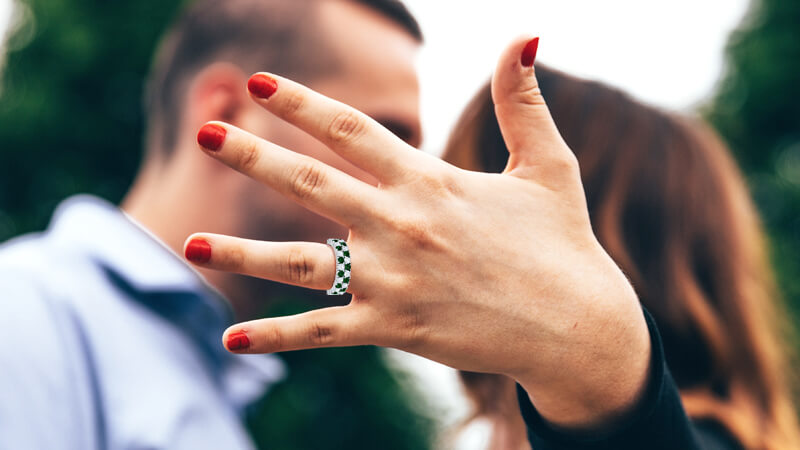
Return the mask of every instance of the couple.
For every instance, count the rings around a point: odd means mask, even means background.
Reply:
[[[420,141],[417,82],[412,60],[422,38],[415,21],[399,3],[388,0],[344,1],[212,0],[195,2],[168,34],[155,61],[149,86],[147,150],[142,170],[119,210],[87,197],[71,198],[60,207],[47,233],[6,244],[0,253],[1,332],[0,444],[13,448],[247,448],[250,444],[239,421],[240,412],[280,370],[274,358],[243,358],[232,353],[268,353],[307,348],[372,344],[403,349],[460,369],[480,412],[493,416],[496,448],[787,448],[796,443],[796,426],[781,371],[783,358],[771,327],[771,305],[756,221],[739,176],[722,147],[701,126],[639,105],[615,91],[534,66],[538,38],[520,38],[501,54],[493,79],[465,113],[445,153],[445,161],[415,150]],[[352,294],[350,303],[293,316],[229,324],[228,304],[242,321],[254,316],[269,284],[243,283],[232,272],[321,291],[331,289]],[[205,277],[200,277],[173,253],[182,253]]]

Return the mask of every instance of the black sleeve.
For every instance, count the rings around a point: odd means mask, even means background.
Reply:
[[[530,401],[528,394],[521,386],[517,385],[518,398],[522,414],[528,429],[528,435],[532,448],[538,450],[575,449],[586,450],[613,449],[617,450],[630,449],[680,449],[684,450],[701,449],[736,449],[741,448],[722,433],[716,438],[716,433],[710,436],[705,429],[697,430],[684,411],[676,385],[666,365],[661,339],[654,321],[647,311],[643,310],[651,338],[652,358],[648,384],[645,394],[628,422],[618,426],[613,430],[604,432],[591,436],[582,435],[578,436],[551,428],[538,413]]]

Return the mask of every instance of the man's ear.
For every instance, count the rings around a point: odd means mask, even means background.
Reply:
[[[246,89],[247,75],[236,65],[225,62],[216,62],[202,69],[194,78],[189,87],[186,100],[188,125],[193,129],[197,129],[208,121],[217,120],[235,124],[239,116],[248,105],[250,101]]]

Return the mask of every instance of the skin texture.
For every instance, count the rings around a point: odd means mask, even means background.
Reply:
[[[177,253],[181,254],[185,238],[198,229],[256,239],[324,241],[327,237],[347,237],[347,229],[308,210],[255,180],[245,177],[197,151],[196,135],[199,127],[211,120],[222,120],[249,130],[253,134],[308,155],[367,182],[377,182],[372,177],[309,136],[268,113],[250,100],[246,86],[249,74],[232,64],[214,63],[198,71],[188,87],[182,110],[178,141],[170,160],[163,161],[153,158],[146,161],[131,190],[122,203],[121,207]],[[403,133],[413,146],[420,143],[419,90],[414,61],[419,43],[399,25],[366,7],[347,1],[319,2],[318,19],[328,49],[339,61],[336,72],[316,77],[310,85],[317,91],[352,105],[384,124]],[[201,273],[230,301],[239,320],[261,316],[267,303],[288,288],[280,283],[200,268]],[[322,292],[306,291],[301,293],[310,301],[330,303],[332,299]]]
[[[274,79],[278,88],[267,100],[252,96],[255,103],[301,130],[379,181],[368,184],[318,160],[262,139],[238,127],[217,121],[210,125],[226,127],[225,142],[216,150],[203,149],[209,156],[270,187],[300,205],[346,227],[352,262],[351,301],[347,306],[325,308],[298,315],[239,323],[227,330],[223,342],[233,333],[246,333],[250,344],[238,352],[257,353],[321,347],[373,344],[406,350],[460,369],[505,374],[521,382],[541,414],[556,427],[587,431],[612,426],[632,409],[646,384],[650,358],[650,339],[638,300],[629,282],[600,245],[592,231],[576,158],[558,133],[538,88],[533,67],[523,66],[521,55],[530,38],[515,40],[501,56],[491,87],[502,132],[511,156],[502,175],[466,171],[412,148],[363,113],[275,74],[259,74]],[[241,273],[319,290],[329,289],[334,277],[333,253],[323,242],[262,242],[200,232],[186,240],[203,239],[211,246],[211,258],[202,267]]]

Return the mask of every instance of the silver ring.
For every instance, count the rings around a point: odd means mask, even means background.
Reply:
[[[349,249],[346,241],[342,239],[331,238],[327,240],[327,244],[333,249],[336,266],[335,278],[332,287],[326,291],[327,295],[344,295],[350,283],[351,275],[351,262]]]

